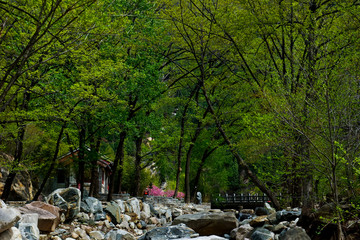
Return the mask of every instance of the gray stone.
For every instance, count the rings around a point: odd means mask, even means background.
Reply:
[[[145,212],[149,217],[151,213],[150,206],[148,203],[142,202],[142,211]]]
[[[136,238],[130,233],[124,230],[122,230],[116,229],[118,230],[113,230],[108,232],[105,236],[105,239],[108,240],[136,240]]]
[[[80,206],[80,211],[83,212],[90,213],[90,209],[88,205],[83,201],[81,201]]]
[[[255,215],[260,216],[267,215],[269,214],[268,209],[267,209],[264,207],[256,207],[255,210]]]
[[[103,232],[99,231],[92,231],[89,233],[90,237],[91,237],[97,240],[101,240],[105,238],[105,236]]]
[[[103,210],[108,213],[108,214],[111,218],[111,220],[114,224],[118,224],[121,223],[121,209],[119,205],[116,202],[112,201],[109,203],[107,203],[107,207]]]
[[[106,214],[104,213],[96,213],[94,219],[96,220],[94,221],[99,221],[107,219],[106,218]]]
[[[172,225],[176,225],[182,223],[186,224],[189,227],[193,229],[202,236],[215,235],[222,236],[225,234],[229,234],[231,230],[238,227],[238,222],[236,218],[234,213],[230,212],[220,213],[216,213],[204,212],[202,213],[188,214],[182,215],[174,219]]]
[[[135,213],[140,219],[140,204],[138,199],[136,198],[131,198],[126,201],[129,205],[128,204],[129,208],[129,212]]]
[[[251,235],[251,239],[254,240],[273,240],[275,238],[275,234],[272,232],[264,228],[257,228]]]
[[[141,237],[139,240],[160,240],[177,239],[181,238],[186,239],[188,239],[193,235],[197,233],[192,229],[187,227],[183,224],[178,224],[180,225],[173,226],[156,228],[151,230]]]
[[[12,227],[7,230],[1,233],[0,234],[0,239],[3,240],[22,240],[22,237],[20,232],[17,227]]]
[[[267,210],[269,214],[276,213],[276,210],[270,206],[270,204],[266,202],[264,205],[264,206]]]
[[[291,228],[288,230],[286,231],[285,229],[279,236],[279,240],[311,240],[311,239],[307,234],[304,229],[299,227],[294,227],[296,228]]]
[[[23,239],[24,240],[39,240],[40,236],[40,233],[38,228],[36,224],[32,223],[20,223],[18,229],[19,227],[19,230]]]
[[[20,220],[20,213],[17,209],[13,208],[0,208],[0,233],[3,232],[12,227]]]
[[[125,202],[123,200],[117,199],[119,200],[115,200],[115,201],[118,205],[120,207],[120,211],[121,213],[125,213]]]
[[[300,217],[301,213],[301,211],[293,211],[281,210],[283,211],[279,211],[276,213],[276,217],[279,222],[282,221],[289,221],[289,222],[294,220],[299,217]]]
[[[89,212],[94,213],[102,213],[103,211],[102,205],[100,201],[97,199],[93,197],[87,197],[82,201],[86,203],[86,204],[89,208]]]
[[[79,189],[71,187],[67,188],[61,188],[56,190],[50,194],[47,198],[47,202],[52,205],[56,206],[65,211],[65,214],[66,220],[70,220],[74,218],[80,211],[81,199],[81,194]]]
[[[240,240],[244,240],[247,236],[248,238],[251,232],[254,228],[249,225],[250,224],[244,224],[246,225],[242,225],[237,228],[233,229],[230,233],[230,234],[231,239]]]

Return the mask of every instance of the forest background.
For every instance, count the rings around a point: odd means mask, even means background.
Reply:
[[[176,196],[179,191],[185,191],[185,201],[189,203],[197,191],[201,191],[207,198],[216,193],[262,192],[269,196],[276,209],[286,205],[303,206],[311,210],[316,202],[332,202],[338,205],[342,202],[359,203],[360,180],[359,134],[360,128],[359,30],[360,2],[345,0],[256,0],[252,1],[204,0],[21,0],[17,1],[0,1],[0,123],[1,167],[7,168],[10,172],[3,187],[2,199],[7,199],[11,185],[17,173],[23,170],[29,171],[34,185],[39,189],[34,198],[38,197],[57,166],[58,157],[74,149],[80,149],[76,163],[79,183],[83,183],[86,170],[92,175],[93,182],[90,194],[96,196],[96,162],[99,156],[106,156],[113,162],[108,199],[115,193],[126,191],[139,196],[150,183],[159,186],[165,181]],[[287,201],[276,198],[280,195],[289,197]]]

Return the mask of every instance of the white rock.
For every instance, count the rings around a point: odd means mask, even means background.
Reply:
[[[121,224],[117,224],[116,227],[120,228],[121,230],[121,228],[125,229],[129,229],[130,228],[129,223],[129,222],[124,220],[124,221],[121,222]]]
[[[50,239],[55,240],[63,240],[58,236],[54,236]]]
[[[124,214],[120,217],[124,220],[122,221],[127,221],[128,223],[131,219],[131,217],[129,215],[125,214]]]
[[[131,208],[130,212],[136,213],[139,218],[140,216],[140,204],[138,199],[136,198],[132,198],[128,200],[127,199],[127,203],[131,206]]]
[[[0,199],[0,208],[7,208],[7,206],[4,201]]]
[[[21,217],[20,222],[25,223],[34,223],[34,224],[38,225],[38,222],[39,214],[35,213],[25,213],[27,214],[22,214]]]
[[[89,233],[90,237],[91,237],[97,240],[101,240],[104,239],[105,236],[104,233],[103,233],[99,231],[92,231]]]
[[[86,231],[80,228],[76,228],[75,227],[74,232],[79,235],[82,239],[86,239],[90,240],[90,238],[87,234]]]
[[[21,222],[20,224],[19,222],[19,226],[18,228],[24,240],[31,239],[38,239],[40,238],[40,234],[39,230],[37,226],[37,224],[33,223],[25,223]]]
[[[124,201],[123,201],[119,199],[114,201],[119,205],[121,212],[121,213],[125,213],[125,206]]]
[[[1,233],[0,234],[0,239],[13,240],[22,240],[22,237],[20,231],[15,227],[11,227],[11,228]]]
[[[136,227],[134,222],[130,222],[129,225],[131,229],[135,229],[135,227]]]
[[[144,202],[142,204],[143,208],[142,211],[146,213],[146,214],[150,216],[151,214],[150,205]]]
[[[20,219],[21,214],[20,213],[17,209],[13,208],[0,208],[0,233],[7,230],[8,229],[15,225],[15,223],[19,221]]]

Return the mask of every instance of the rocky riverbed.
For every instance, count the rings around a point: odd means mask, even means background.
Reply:
[[[104,239],[115,240],[132,240],[139,239],[143,240],[182,239],[232,239],[241,240],[245,239],[256,240],[266,240],[275,239],[284,240],[291,239],[306,240],[310,238],[303,229],[297,226],[301,211],[297,209],[289,209],[277,212],[268,205],[255,211],[250,209],[245,209],[239,212],[233,211],[224,212],[216,209],[210,209],[210,205],[185,204],[176,199],[164,198],[149,198],[145,201],[134,198],[104,202],[100,202],[97,198],[87,197],[81,201],[79,189],[74,188],[58,189],[47,197],[45,202],[34,202],[21,206],[11,206],[0,201],[0,240],[7,240],[46,240],[50,239],[55,240],[63,239],[68,240],[100,240]]]

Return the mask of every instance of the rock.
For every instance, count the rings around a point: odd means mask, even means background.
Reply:
[[[22,214],[21,217],[20,222],[25,223],[33,223],[37,226],[38,226],[38,222],[39,214],[35,213],[25,213],[27,214]]]
[[[76,228],[75,227],[74,232],[80,236],[82,240],[90,240],[90,238],[87,234],[86,231],[80,228]]]
[[[93,197],[87,197],[82,201],[88,206],[90,214],[91,213],[102,213],[103,211],[102,205],[101,202],[97,199]]]
[[[277,217],[276,216],[276,212],[269,214],[267,217],[269,221],[271,224],[275,224],[278,223]]]
[[[65,214],[66,220],[70,220],[74,218],[80,211],[81,199],[81,194],[79,189],[71,187],[67,188],[60,188],[51,193],[46,199],[47,199],[47,203],[54,205],[65,211]]]
[[[282,221],[289,221],[289,222],[294,220],[299,217],[300,217],[301,213],[301,211],[293,211],[281,210],[283,211],[279,211],[276,213],[276,217],[279,222]]]
[[[251,239],[254,240],[273,240],[275,238],[275,234],[268,230],[264,228],[257,228],[251,235]]]
[[[178,224],[180,225],[173,226],[156,228],[151,230],[141,237],[140,236],[139,240],[159,240],[178,239],[182,239],[180,238],[187,239],[188,239],[193,235],[197,233],[192,229],[187,227],[183,224]]]
[[[268,210],[264,207],[256,207],[255,210],[255,215],[260,216],[267,215],[269,214]]]
[[[244,240],[247,236],[248,238],[251,232],[254,228],[249,225],[250,224],[244,224],[246,225],[241,225],[240,227],[233,229],[230,233],[230,234],[231,239],[240,240]]]
[[[80,211],[83,212],[90,213],[90,209],[88,205],[83,201],[81,201],[80,206]]]
[[[271,228],[270,230],[275,233],[280,233],[284,230],[282,229],[286,229],[286,226],[284,224],[280,223],[276,225]]]
[[[268,220],[266,215],[262,216],[260,216],[255,218],[250,221],[250,225],[253,227],[260,227],[264,225],[266,223],[268,223]]]
[[[151,215],[149,215],[145,212],[142,211],[140,214],[140,219],[142,220],[146,220],[151,217],[149,216]]]
[[[149,217],[151,214],[150,205],[147,203],[143,202],[142,205],[142,211],[148,215]]]
[[[120,211],[121,213],[125,213],[125,204],[123,200],[115,200],[115,201],[118,205],[120,209]]]
[[[51,232],[55,230],[60,221],[59,213],[60,209],[59,208],[43,202],[36,201],[29,204],[27,204],[20,208],[19,209],[22,213],[26,214],[27,213],[34,213],[38,214],[38,223],[37,225],[40,231]]]
[[[172,225],[176,225],[182,223],[186,224],[189,227],[193,229],[202,236],[213,235],[224,236],[222,235],[230,233],[230,231],[238,226],[238,222],[236,218],[234,213],[229,212],[225,213],[216,213],[204,212],[202,213],[188,214],[182,215],[174,219]]]
[[[155,217],[152,217],[149,219],[152,224],[157,224],[155,225],[159,224],[159,220]]]
[[[147,225],[145,222],[146,221],[140,220],[142,221],[139,221],[136,225],[138,229],[146,229]]]
[[[121,228],[129,230],[130,229],[129,222],[124,220],[120,223],[122,224],[117,224],[116,227],[121,229]]]
[[[140,207],[139,200],[136,198],[131,198],[126,201],[131,207],[130,209],[129,207],[129,212],[135,213],[139,218],[140,216]]]
[[[1,233],[0,234],[0,239],[5,240],[22,240],[22,237],[20,232],[17,227],[12,227],[7,230]]]
[[[285,229],[279,236],[279,240],[311,240],[311,239],[307,234],[304,229],[299,227],[294,227],[296,228],[291,228],[288,230],[286,231]]]
[[[40,233],[38,228],[36,224],[32,223],[20,223],[18,228],[20,232],[23,239],[24,240],[39,240],[40,236]]]
[[[19,221],[21,216],[19,211],[17,209],[13,208],[0,208],[0,233],[1,233],[9,229],[15,225],[15,223]]]
[[[269,203],[265,202],[264,206],[267,210],[269,215],[270,214],[276,213],[276,210],[275,209],[271,207]]]
[[[183,215],[183,211],[181,209],[175,208],[172,210],[172,216],[175,218],[181,215]]]
[[[76,220],[77,219],[81,222],[88,222],[90,219],[89,215],[87,213],[83,212],[79,212],[76,216]]]
[[[0,208],[7,208],[7,206],[4,201],[0,199]]]
[[[111,221],[115,224],[121,223],[121,209],[119,205],[116,202],[112,201],[109,203],[107,203],[107,207],[103,210],[108,213],[108,214],[111,218]]]
[[[243,220],[252,218],[253,215],[247,214],[245,213],[241,213],[240,211],[239,216],[238,220],[240,221],[244,221]]]
[[[104,213],[96,213],[94,219],[96,221],[105,220],[106,218],[106,214]]]
[[[104,232],[103,234],[101,231],[92,231],[89,233],[90,237],[91,237],[97,240],[101,240],[105,238]]]
[[[191,237],[191,240],[226,240],[227,238],[220,237],[215,235],[210,235],[212,236],[207,236],[195,237]],[[188,240],[188,238],[180,238],[176,240],[186,240],[184,239]]]
[[[105,239],[108,240],[136,240],[136,238],[130,233],[126,231],[117,229],[119,230],[113,230],[109,232],[105,235]]]
[[[34,194],[36,190],[33,186],[31,181],[32,177],[30,176],[29,172],[25,170],[26,171],[17,171],[17,173],[14,180],[13,181],[8,199],[8,200],[19,201],[28,201],[33,199]],[[5,181],[6,180],[9,173],[10,172],[6,169],[0,166],[0,195],[2,194]],[[13,159],[9,159],[10,162]]]
[[[246,214],[254,215],[255,213],[256,212],[252,209],[243,209],[239,212]]]

